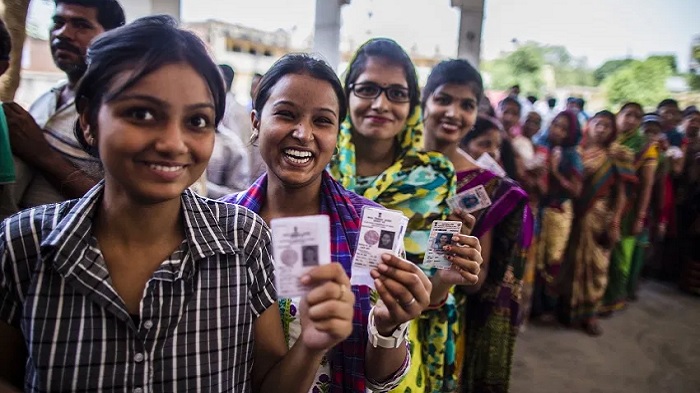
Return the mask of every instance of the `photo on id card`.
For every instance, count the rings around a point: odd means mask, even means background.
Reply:
[[[459,234],[463,223],[459,221],[443,221],[437,220],[433,221],[428,241],[428,245],[423,262],[423,267],[434,267],[440,269],[451,269],[452,263],[446,257],[445,246],[453,244],[452,238],[455,234]]]
[[[357,249],[353,258],[353,267],[375,268],[380,262],[382,254],[386,253],[398,255],[402,247],[408,220],[400,211],[389,210],[371,207],[364,207],[362,211],[362,219]]]
[[[447,200],[448,205],[451,210],[461,209],[470,214],[472,214],[478,219],[482,210],[492,205],[492,202],[483,184],[478,186],[461,192]]]
[[[330,237],[330,223],[327,215],[315,215],[314,216],[292,217],[280,218],[271,220],[271,228],[273,255],[275,268],[275,281],[278,297],[295,297],[304,295],[309,290],[298,281],[306,272],[317,266],[331,262]]]

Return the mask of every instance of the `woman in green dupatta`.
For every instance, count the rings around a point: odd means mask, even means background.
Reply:
[[[352,60],[346,73],[345,85],[349,106],[349,116],[342,125],[338,139],[338,151],[330,163],[331,174],[347,189],[376,202],[389,209],[399,210],[410,219],[404,244],[408,260],[420,265],[426,250],[432,221],[446,219],[468,221],[468,214],[451,215],[446,200],[455,193],[455,174],[452,164],[440,153],[422,151],[423,139],[418,82],[414,66],[405,51],[394,41],[386,39],[372,39],[360,47]],[[476,237],[460,236],[459,244],[469,247],[470,260],[458,258],[452,261],[459,269],[451,270],[427,271],[433,284],[430,310],[411,323],[409,330],[412,364],[408,375],[396,392],[432,392],[451,391],[456,387],[455,355],[453,328],[457,321],[454,298],[448,293],[454,284],[475,284],[472,274],[478,274],[482,250]]]
[[[649,141],[638,131],[642,121],[643,111],[641,105],[637,103],[631,102],[623,105],[617,116],[616,122],[620,133],[617,143],[627,149],[634,158],[633,167],[639,181],[637,184],[628,188],[627,212],[623,216],[620,223],[620,240],[615,246],[612,253],[608,274],[608,284],[600,311],[602,315],[606,316],[625,307],[628,295],[634,291],[630,284],[634,285],[643,265],[645,247],[649,241],[643,232],[646,221],[646,214],[648,210],[659,155],[657,143],[653,141]]]
[[[617,132],[615,115],[608,111],[601,111],[591,119],[584,142],[579,148],[584,170],[584,184],[582,194],[574,202],[574,220],[562,273],[560,275],[560,290],[563,319],[569,324],[582,327],[589,335],[597,336],[603,333],[596,318],[607,284],[611,248],[620,240],[620,223],[626,204],[626,186],[636,181],[632,167],[632,155],[615,142]]]

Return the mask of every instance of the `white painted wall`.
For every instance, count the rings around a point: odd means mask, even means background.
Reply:
[[[127,22],[130,22],[141,17],[156,14],[167,14],[172,16],[179,20],[181,7],[180,0],[119,0],[126,13]]]

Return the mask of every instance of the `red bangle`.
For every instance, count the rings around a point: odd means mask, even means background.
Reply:
[[[449,292],[439,303],[435,304],[431,304],[426,308],[430,310],[438,309],[444,306],[446,303],[449,296]]]

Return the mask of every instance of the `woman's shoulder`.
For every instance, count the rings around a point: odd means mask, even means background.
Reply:
[[[402,159],[401,166],[401,170],[406,176],[404,183],[422,187],[426,189],[431,189],[446,184],[450,186],[456,181],[455,170],[452,162],[439,152],[414,151],[410,154],[408,154]]]
[[[345,189],[345,194],[348,199],[354,207],[356,211],[361,212],[362,208],[366,206],[375,208],[384,209],[384,207],[377,203],[354,192]]]
[[[517,181],[507,176],[501,176],[487,169],[479,167],[469,169],[457,172],[457,176],[459,181],[459,187],[458,192],[473,188],[482,185],[487,189],[509,188],[507,189],[516,188],[521,189],[521,187]]]
[[[0,224],[0,243],[5,250],[11,253],[15,261],[31,259],[39,255],[42,243],[52,235],[58,235],[65,230],[66,225],[61,224],[81,199],[77,199],[64,202],[37,206],[16,213],[4,219]]]
[[[500,197],[506,194],[517,196],[523,199],[527,199],[527,193],[516,180],[506,176],[502,177],[495,175],[491,182],[493,181],[492,192],[495,196]]]
[[[430,170],[445,176],[450,176],[454,175],[455,170],[451,161],[445,156],[442,153],[434,151],[428,151],[416,150],[414,154],[412,155],[419,166],[423,166],[428,170]],[[410,154],[408,158],[410,161]]]
[[[202,220],[206,223],[219,227],[228,241],[232,243],[235,248],[246,248],[254,246],[259,240],[269,241],[269,228],[262,218],[251,210],[243,206],[226,201],[219,200],[215,200],[192,193],[191,192],[185,200],[186,204],[185,209],[189,211],[189,216],[194,217],[189,225],[202,226],[196,220]]]
[[[248,222],[252,225],[259,225],[266,226],[262,218],[251,210],[239,204],[236,198],[237,194],[233,194],[218,200],[211,199],[200,195],[194,194],[200,204],[207,207],[209,212],[217,219],[220,221],[237,222],[243,221]]]
[[[633,162],[634,158],[634,152],[628,147],[621,144],[617,142],[614,142],[609,146],[608,151],[609,155],[613,160],[623,162]]]

